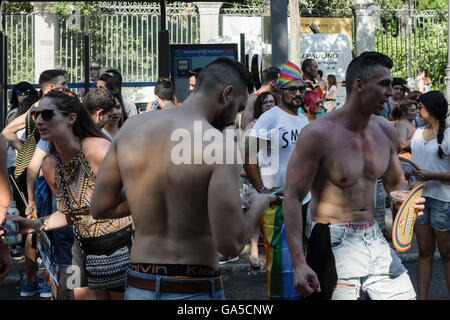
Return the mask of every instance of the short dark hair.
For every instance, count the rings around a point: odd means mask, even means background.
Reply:
[[[223,56],[214,60],[204,67],[199,75],[194,91],[195,92],[199,91],[207,93],[211,93],[216,90],[225,85],[232,85],[238,95],[247,94],[249,85],[252,79],[251,73],[248,70],[242,63],[232,58]]]
[[[281,70],[277,67],[272,66],[267,68],[262,71],[261,80],[261,82],[263,85],[275,80],[278,80],[279,74]]]
[[[396,85],[400,85],[405,86],[407,85],[407,81],[405,79],[401,78],[393,78],[392,85],[393,88]]]
[[[322,79],[323,76],[323,71],[319,69],[317,73],[319,74]]]
[[[172,101],[174,93],[174,90],[173,85],[171,81],[166,79],[162,79],[162,80],[157,81],[156,86],[155,84],[154,94],[164,101]]]
[[[116,68],[110,68],[106,70],[105,69],[104,73],[111,73],[114,75],[111,77],[115,78],[114,81],[117,85],[115,85],[119,87],[118,91],[119,90],[121,93],[121,88],[123,81],[122,75],[121,75],[120,71]]]
[[[304,72],[307,70],[305,69],[312,66],[312,62],[315,60],[311,58],[306,58],[308,59],[303,60],[301,67],[301,70]]]
[[[392,59],[385,55],[381,53],[370,51],[372,52],[365,52],[360,55],[352,60],[349,65],[346,72],[346,87],[347,95],[349,96],[353,89],[353,85],[356,79],[360,79],[366,83],[373,75],[373,71],[376,66],[383,66],[389,69],[391,69],[393,65]]]
[[[95,88],[88,91],[83,100],[83,104],[88,111],[91,115],[97,110],[102,109],[107,112],[111,110],[115,107],[116,103],[114,97],[109,90],[102,88]]]
[[[40,87],[47,83],[51,83],[55,81],[57,77],[62,76],[64,76],[65,77],[67,73],[65,70],[55,69],[49,69],[51,70],[46,70],[41,73],[39,79],[39,83]]]
[[[189,71],[189,77],[193,76],[197,79],[200,72],[201,72],[202,68],[200,67]]]

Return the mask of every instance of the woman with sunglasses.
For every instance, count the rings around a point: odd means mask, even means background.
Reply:
[[[131,216],[119,219],[93,219],[90,213],[90,200],[95,184],[95,178],[99,167],[109,147],[110,143],[93,122],[87,111],[75,94],[66,89],[58,88],[47,93],[40,101],[38,108],[31,113],[43,140],[50,141],[50,154],[44,161],[42,167],[45,178],[56,198],[58,210],[49,216],[35,220],[19,218],[15,221],[20,224],[22,233],[46,231],[57,229],[73,223],[75,240],[72,249],[72,265],[77,269],[74,293],[74,299],[122,299],[125,281],[125,273],[129,263],[129,249],[131,245],[132,223]],[[128,206],[124,204],[119,208],[128,212]],[[122,204],[120,199],[117,204]]]
[[[6,119],[6,125],[19,115],[24,114],[27,110],[23,104],[24,100],[30,95],[34,96],[38,96],[38,92],[30,83],[26,82],[19,82],[13,87],[10,100],[11,105],[10,110]]]
[[[317,117],[318,115],[322,114],[323,100],[319,99],[319,95],[316,91],[308,90],[305,94],[304,105],[303,103],[304,107],[303,106],[302,110],[309,121],[310,122],[314,121]]]
[[[419,108],[420,116],[427,125],[416,130],[411,140],[411,160],[421,169],[415,174],[418,179],[425,182],[423,196],[426,200],[422,216],[416,218],[415,231],[419,248],[418,271],[418,298],[422,300],[427,299],[432,273],[434,252],[437,244],[443,263],[445,277],[448,289],[450,292],[450,128],[446,128],[446,118],[448,110],[448,103],[444,96],[438,91],[432,91],[419,96]]]

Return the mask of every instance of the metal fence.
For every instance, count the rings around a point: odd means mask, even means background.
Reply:
[[[92,60],[97,60],[103,67],[118,67],[123,75],[124,81],[155,81],[158,73],[157,53],[158,49],[158,32],[160,25],[160,9],[158,4],[146,2],[131,5],[118,2],[102,2],[109,13],[93,17],[81,17],[81,26],[76,29],[70,29],[66,18],[60,17],[58,24],[58,42],[56,52],[57,64],[69,72],[70,82],[79,82],[83,77],[82,40],[85,26],[91,37],[90,55]],[[433,89],[444,90],[445,69],[447,62],[447,11],[415,11],[401,10],[391,11],[379,10],[377,17],[375,47],[377,51],[387,54],[394,60],[393,75],[405,78],[415,77],[415,70],[420,66],[430,70]],[[6,16],[6,32],[8,39],[9,83],[24,81],[34,82],[36,77],[34,69],[35,50],[34,35],[34,14],[24,15]],[[200,19],[196,6],[191,3],[167,4],[167,26],[170,36],[170,43],[200,43]],[[349,9],[317,10],[309,9],[300,9],[301,17],[353,17],[353,12]],[[268,8],[248,7],[224,8],[220,15],[260,16],[268,14]]]
[[[119,3],[111,3],[108,7],[109,13],[95,16],[80,16],[80,25],[73,28],[68,17],[58,17],[58,30],[55,54],[56,66],[67,70],[69,75],[69,82],[79,82],[83,77],[83,36],[86,30],[90,37],[90,59],[99,62],[102,67],[115,67],[121,70],[124,82],[141,82],[156,81],[158,73],[157,55],[158,51],[158,32],[160,28],[160,9],[158,4],[152,3],[135,4],[131,6],[125,6]],[[8,83],[15,83],[22,81],[35,82],[36,76],[34,70],[35,49],[34,36],[34,14],[27,15],[6,15],[6,33],[8,37]],[[199,43],[200,39],[199,26],[199,17],[196,7],[191,4],[167,5],[167,26],[170,36],[170,43]]]
[[[418,67],[422,67],[430,71],[432,82],[432,89],[444,91],[445,85],[445,70],[447,63],[447,11],[434,10],[430,11],[419,11],[397,10],[395,11],[379,11],[377,19],[375,44],[376,50],[389,56],[393,59],[394,65],[392,69],[392,76],[406,78],[415,78],[415,72]]]
[[[20,81],[28,81],[32,83],[35,77],[34,68],[34,57],[35,53],[34,36],[34,15],[15,15],[13,16],[6,16],[6,29],[8,53],[8,73],[7,75],[9,83],[16,83]]]

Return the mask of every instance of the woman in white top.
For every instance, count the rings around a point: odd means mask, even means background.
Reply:
[[[337,105],[336,101],[337,93],[338,95],[337,83],[335,75],[331,74],[327,76],[327,90],[325,95],[325,99],[324,106],[328,112],[332,111],[336,106]]]
[[[418,299],[427,299],[428,291],[432,274],[433,256],[435,251],[436,243],[443,261],[446,283],[450,291],[450,128],[445,129],[445,121],[448,109],[447,99],[438,91],[432,91],[420,96],[419,101],[420,116],[426,122],[428,126],[416,129],[411,141],[412,159],[421,169],[416,175],[420,180],[425,181],[423,195],[426,199],[425,208],[422,216],[417,217],[415,229],[419,250],[418,273]]]

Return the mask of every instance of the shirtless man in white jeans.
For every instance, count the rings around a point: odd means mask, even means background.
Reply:
[[[321,290],[316,273],[307,265],[302,244],[302,227],[303,223],[299,203],[311,189],[312,197],[310,205],[312,222],[309,231],[317,224],[329,224],[331,253],[334,257],[337,279],[331,299],[357,299],[361,289],[369,294],[371,299],[415,299],[416,294],[405,269],[382,235],[374,219],[375,208],[373,199],[375,180],[381,176],[387,193],[408,188],[397,155],[397,139],[395,129],[389,122],[380,116],[387,100],[392,94],[392,78],[390,72],[392,61],[389,57],[375,52],[365,52],[351,62],[346,73],[347,101],[341,109],[323,116],[304,128],[299,135],[298,142],[288,165],[286,186],[285,190],[284,211],[287,239],[295,272],[294,287],[305,297]],[[416,200],[416,209],[422,209],[425,199]]]
[[[214,135],[225,156],[225,146],[237,148],[234,141],[221,132],[227,126],[234,123],[237,112],[245,106],[247,99],[247,84],[249,74],[245,67],[235,60],[222,57],[208,64],[200,73],[194,90],[179,108],[171,108],[157,112],[146,113],[129,119],[115,138],[99,170],[91,203],[91,212],[94,218],[118,217],[122,214],[126,214],[126,210],[114,209],[121,199],[121,191],[123,186],[136,229],[131,252],[131,266],[128,275],[125,299],[224,299],[222,282],[219,272],[219,259],[217,251],[225,256],[236,256],[249,239],[257,220],[276,198],[275,196],[254,194],[246,214],[242,214],[239,187],[240,166],[236,161],[232,164],[208,163],[203,159],[203,151],[212,143],[194,140],[188,149],[188,163],[174,163],[173,153],[179,142],[172,139],[175,130],[181,130],[189,135],[196,135],[196,124]]]

